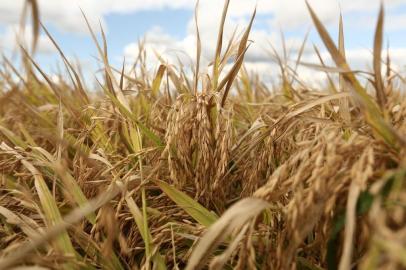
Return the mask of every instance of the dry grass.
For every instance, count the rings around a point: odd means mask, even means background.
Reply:
[[[100,46],[92,31],[104,69],[104,79],[97,93],[86,90],[80,71],[69,62],[59,49],[68,77],[55,84],[41,69],[26,50],[21,48],[25,69],[19,71],[4,57],[0,72],[0,269],[34,266],[50,269],[254,269],[406,269],[406,139],[406,104],[404,78],[390,68],[390,59],[382,60],[383,7],[379,15],[375,36],[372,71],[368,73],[371,89],[363,86],[346,63],[342,23],[337,47],[309,5],[310,14],[319,33],[337,66],[328,68],[320,57],[321,64],[312,66],[327,72],[329,86],[320,91],[302,84],[296,73],[297,67],[286,66],[287,59],[274,55],[281,68],[281,85],[269,90],[257,76],[248,74],[243,65],[244,56],[249,46],[249,34],[255,13],[245,32],[233,39],[223,51],[223,28],[229,1],[225,2],[211,74],[201,74],[198,63],[190,79],[181,67],[168,66],[163,59],[156,73],[147,73],[145,56],[141,52],[131,71],[117,70],[109,65],[105,38]],[[35,19],[40,18],[36,0],[31,3]],[[200,38],[197,34],[197,64],[200,56]],[[230,70],[224,67],[231,59],[235,59]],[[331,72],[339,73],[338,84]],[[380,73],[382,66],[386,67],[385,76]],[[300,52],[296,64],[301,62]]]

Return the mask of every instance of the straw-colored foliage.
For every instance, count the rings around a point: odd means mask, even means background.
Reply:
[[[264,84],[259,76],[247,72],[244,66],[244,56],[250,44],[249,34],[255,14],[244,32],[236,34],[230,42],[223,44],[223,29],[229,1],[225,2],[216,48],[209,74],[201,74],[198,65],[189,72],[181,66],[168,65],[160,55],[156,72],[149,73],[142,42],[139,56],[131,69],[110,67],[103,31],[101,45],[90,27],[103,67],[97,90],[89,88],[78,67],[69,62],[54,40],[49,36],[60,53],[65,70],[57,82],[49,77],[33,59],[35,38],[30,50],[20,47],[24,68],[18,69],[4,56],[0,71],[0,269],[35,266],[47,269],[391,269],[406,269],[406,116],[405,79],[391,68],[389,56],[383,59],[382,47],[384,15],[383,8],[379,14],[371,60],[373,71],[352,72],[345,58],[343,27],[341,21],[337,46],[312,9],[308,7],[316,29],[337,67],[328,67],[324,58],[317,64],[305,64],[327,74],[327,85],[320,90],[305,85],[296,73],[305,44],[293,62],[275,53],[272,57],[280,66],[280,83],[270,87]],[[39,33],[40,12],[35,1],[31,0],[35,35]],[[202,39],[197,35],[196,63],[199,63]]]

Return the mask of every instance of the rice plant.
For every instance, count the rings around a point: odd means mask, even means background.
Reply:
[[[0,269],[181,269],[406,269],[406,116],[405,79],[391,67],[390,56],[384,59],[382,53],[384,10],[382,6],[378,16],[371,60],[373,70],[362,72],[368,78],[368,87],[359,78],[359,72],[352,71],[345,56],[343,26],[339,24],[339,38],[336,44],[309,4],[308,9],[314,25],[336,66],[329,68],[316,47],[321,62],[311,65],[301,62],[301,51],[294,62],[326,72],[329,86],[319,90],[302,83],[294,67],[275,51],[273,57],[280,66],[280,85],[269,87],[244,67],[244,57],[249,47],[249,36],[255,13],[242,33],[223,44],[223,30],[230,0],[225,1],[210,73],[204,74],[199,67],[202,41],[196,24],[196,66],[190,70],[168,64],[158,55],[157,71],[149,74],[142,49],[131,71],[109,65],[108,46],[102,29],[102,45],[98,42],[94,30],[87,24],[103,65],[103,76],[97,92],[87,89],[80,69],[70,62],[40,20],[40,11],[35,0],[29,0],[27,5],[32,12],[34,37],[42,30],[55,45],[65,69],[57,83],[33,59],[37,39],[28,47],[20,46],[23,70],[4,56],[0,68]]]

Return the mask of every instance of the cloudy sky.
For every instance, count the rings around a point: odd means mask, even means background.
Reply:
[[[129,62],[137,53],[137,40],[145,36],[151,57],[150,61],[153,69],[155,60],[152,53],[152,48],[162,54],[170,61],[179,57],[186,62],[189,58],[185,55],[195,55],[194,0],[39,0],[42,21],[67,55],[80,61],[84,67],[95,67],[97,53],[79,9],[84,11],[96,32],[100,21],[107,35],[110,59],[113,64],[120,65],[124,56]],[[262,73],[271,73],[269,51],[271,44],[281,52],[281,31],[285,35],[287,47],[294,53],[300,45],[307,31],[310,30],[304,60],[317,62],[311,45],[316,44],[324,51],[316,32],[312,26],[304,0],[231,0],[226,27],[225,35],[229,37],[235,28],[242,31],[247,24],[256,4],[257,14],[251,36],[253,43],[247,55],[246,63],[249,68]],[[374,29],[380,1],[376,0],[308,0],[328,28],[333,37],[337,37],[337,28],[340,10],[343,14],[345,31],[347,55],[353,68],[364,68],[369,67]],[[386,0],[384,2],[386,11],[385,32],[385,42],[389,42],[393,60],[400,71],[406,64],[406,0]],[[223,2],[219,0],[200,0],[198,17],[203,45],[204,64],[212,58]],[[0,0],[0,50],[9,55],[15,47],[15,35],[24,0]],[[51,71],[56,69],[58,58],[52,45],[45,36],[41,35],[37,59],[46,70]],[[309,71],[306,75],[312,77],[315,72]],[[30,31],[26,31],[27,39],[30,39]]]

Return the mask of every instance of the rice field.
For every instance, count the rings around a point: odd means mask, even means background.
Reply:
[[[3,56],[0,68],[0,269],[308,269],[406,269],[406,79],[391,67],[391,58],[382,50],[384,11],[382,6],[377,19],[371,58],[372,70],[352,71],[345,57],[343,26],[339,25],[339,38],[331,37],[309,4],[309,16],[336,66],[327,66],[322,58],[310,67],[326,73],[327,84],[322,90],[304,84],[296,71],[301,62],[301,50],[293,63],[275,51],[274,58],[280,67],[280,84],[269,88],[259,77],[247,71],[243,60],[250,43],[249,36],[255,13],[243,32],[223,41],[223,31],[229,0],[225,1],[221,23],[218,27],[218,40],[209,73],[203,74],[200,64],[201,42],[197,26],[196,66],[187,71],[183,66],[169,65],[160,57],[154,72],[148,72],[145,55],[141,52],[130,70],[109,65],[108,46],[103,33],[99,43],[94,30],[87,24],[103,65],[103,79],[98,82],[98,91],[87,89],[80,69],[68,60],[54,39],[40,23],[40,12],[35,0],[30,0],[27,6],[32,12],[34,37],[41,31],[47,34],[58,50],[66,72],[54,81],[32,57],[36,42],[19,48],[24,68],[17,68],[13,62]]]

